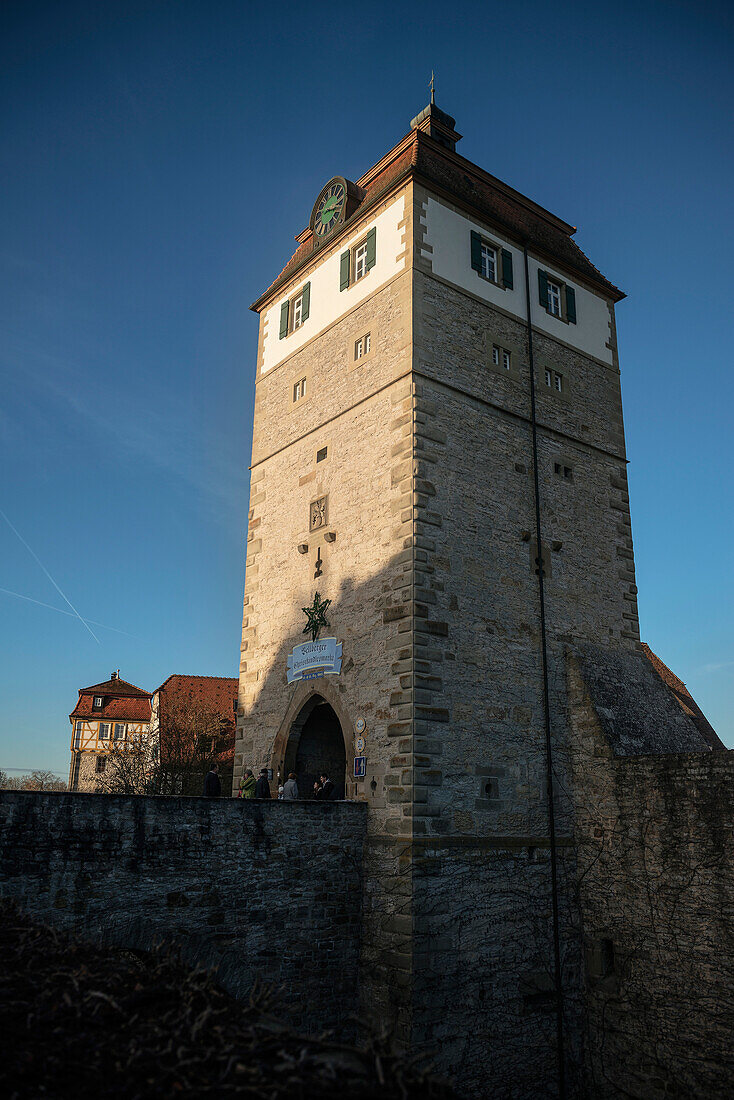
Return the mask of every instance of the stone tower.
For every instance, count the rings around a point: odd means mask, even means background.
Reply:
[[[370,803],[360,984],[363,1009],[392,1021],[401,1040],[440,1048],[443,1067],[481,1096],[488,1064],[512,1078],[514,1090],[496,1095],[553,1095],[560,1032],[568,1052],[578,1046],[581,969],[573,881],[572,821],[568,794],[566,652],[579,644],[640,659],[614,306],[623,296],[574,244],[574,228],[458,154],[455,120],[432,104],[414,119],[409,133],[355,183],[339,177],[325,184],[286,268],[251,307],[260,315],[235,778],[247,767],[271,767],[274,780],[294,769],[306,798],[320,769],[328,771],[342,794]],[[299,649],[316,595],[328,604],[316,649]]]

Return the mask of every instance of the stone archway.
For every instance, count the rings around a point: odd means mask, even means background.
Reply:
[[[343,731],[338,715],[328,701],[318,694],[314,694],[304,704],[291,726],[285,748],[284,769],[285,776],[291,771],[296,772],[300,798],[310,799],[313,795],[314,783],[324,771],[334,783],[336,799],[344,799],[346,795],[346,752]]]

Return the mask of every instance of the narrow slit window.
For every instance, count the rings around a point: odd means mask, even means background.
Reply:
[[[303,295],[299,295],[294,301],[293,306],[293,330],[300,328],[303,322]]]
[[[506,349],[502,349],[502,365],[505,370],[509,371],[511,368],[511,353]]]
[[[554,386],[557,392],[563,392],[563,376],[554,371]]]
[[[552,375],[552,371],[546,368],[545,373],[545,383],[548,388],[552,387],[553,378]]]
[[[317,451],[316,458],[317,463],[322,461],[326,459],[327,455],[328,449],[327,447],[323,447]]]

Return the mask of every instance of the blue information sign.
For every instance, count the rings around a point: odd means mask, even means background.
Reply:
[[[354,778],[363,778],[366,774],[366,756],[359,756],[354,758]]]

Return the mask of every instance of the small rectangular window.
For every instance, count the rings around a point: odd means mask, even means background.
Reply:
[[[125,740],[125,735],[126,729],[125,724],[121,723],[115,723],[114,728],[114,740],[116,741]]]
[[[550,369],[545,369],[544,374],[546,386],[560,393],[564,392],[564,383],[563,376],[559,373]]]
[[[355,251],[354,280],[358,282],[367,272],[367,243],[365,242],[357,247]]]
[[[492,364],[496,366],[501,366],[505,371],[510,371],[512,359],[511,353],[508,349],[496,344],[492,344]]]
[[[561,289],[560,285],[548,280],[547,286],[548,296],[548,312],[555,316],[561,317],[562,313],[561,304]]]
[[[322,461],[326,459],[327,455],[328,447],[323,447],[317,451],[316,458],[317,463]]]
[[[106,758],[103,756],[96,756],[96,773],[100,774],[104,773],[106,766]]]
[[[95,696],[93,700],[93,707],[96,709],[101,709],[103,705],[103,697]]]
[[[371,347],[371,336],[369,332],[355,341],[355,352],[354,357],[356,361],[363,358],[369,354]]]
[[[305,377],[295,382],[293,389],[293,402],[296,402],[304,398],[306,394],[306,379]]]
[[[109,733],[110,727],[109,723],[100,723],[99,728],[99,740],[105,740],[109,739]]]
[[[303,325],[303,296],[301,295],[294,300],[293,307],[293,329],[294,331]]]
[[[567,480],[573,480],[573,469],[571,467],[559,462],[554,462],[554,471],[556,475]]]
[[[481,273],[484,277],[493,282],[497,282],[497,253],[496,249],[487,244],[482,243],[481,248]]]
[[[78,750],[81,746],[82,738],[83,724],[81,720],[76,720],[74,728],[74,747]]]

